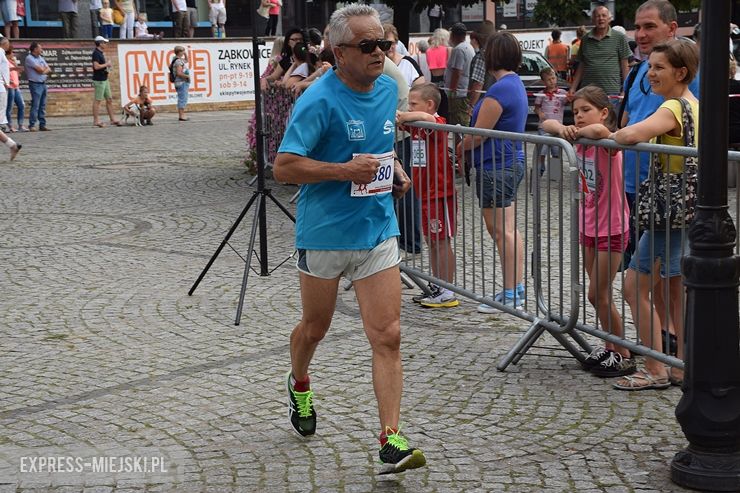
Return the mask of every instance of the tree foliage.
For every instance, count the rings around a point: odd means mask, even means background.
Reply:
[[[445,7],[454,8],[459,5],[466,6],[470,6],[478,4],[480,0],[417,0],[413,9],[417,12],[422,12],[428,7],[434,6],[436,4],[440,4]],[[385,4],[395,9],[396,8],[408,9],[411,2],[407,0],[383,0]]]

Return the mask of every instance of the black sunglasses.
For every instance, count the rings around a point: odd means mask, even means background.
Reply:
[[[384,53],[389,50],[393,42],[389,40],[381,39],[377,39],[375,40],[364,40],[357,44],[353,44],[345,43],[337,45],[340,47],[344,47],[359,48],[362,53],[369,54],[375,51],[378,46]]]

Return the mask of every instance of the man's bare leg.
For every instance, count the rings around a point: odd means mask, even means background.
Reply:
[[[372,362],[373,386],[378,404],[381,432],[390,427],[396,431],[398,427],[403,378],[400,349],[400,273],[397,266],[382,271],[363,279],[353,281],[359,305],[365,331],[372,349]]]
[[[321,279],[300,273],[302,307],[303,311],[302,318],[291,334],[290,342],[291,360],[291,371],[286,377],[286,383],[289,407],[289,417],[291,425],[296,433],[302,437],[306,437],[314,434],[316,429],[316,413],[313,406],[313,393],[310,388],[308,369],[316,348],[329,329],[336,303],[337,292],[339,279]]]
[[[336,304],[339,278],[326,280],[300,273],[301,295],[303,313],[301,320],[293,330],[290,340],[291,364],[293,375],[296,379],[301,380],[308,376],[308,368],[316,348],[327,332],[331,323]]]

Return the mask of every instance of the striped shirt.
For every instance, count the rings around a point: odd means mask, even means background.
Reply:
[[[600,87],[609,95],[615,95],[621,92],[622,79],[621,68],[621,60],[629,59],[632,54],[626,39],[622,34],[609,28],[605,36],[600,40],[595,37],[593,29],[582,39],[578,53],[577,58],[583,67],[583,76],[581,80],[580,87],[592,84]]]

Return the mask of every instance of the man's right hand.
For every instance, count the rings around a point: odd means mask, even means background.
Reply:
[[[372,182],[381,163],[375,158],[369,155],[363,154],[357,156],[350,161],[348,161],[345,165],[349,180],[355,183],[362,184],[368,184]]]

